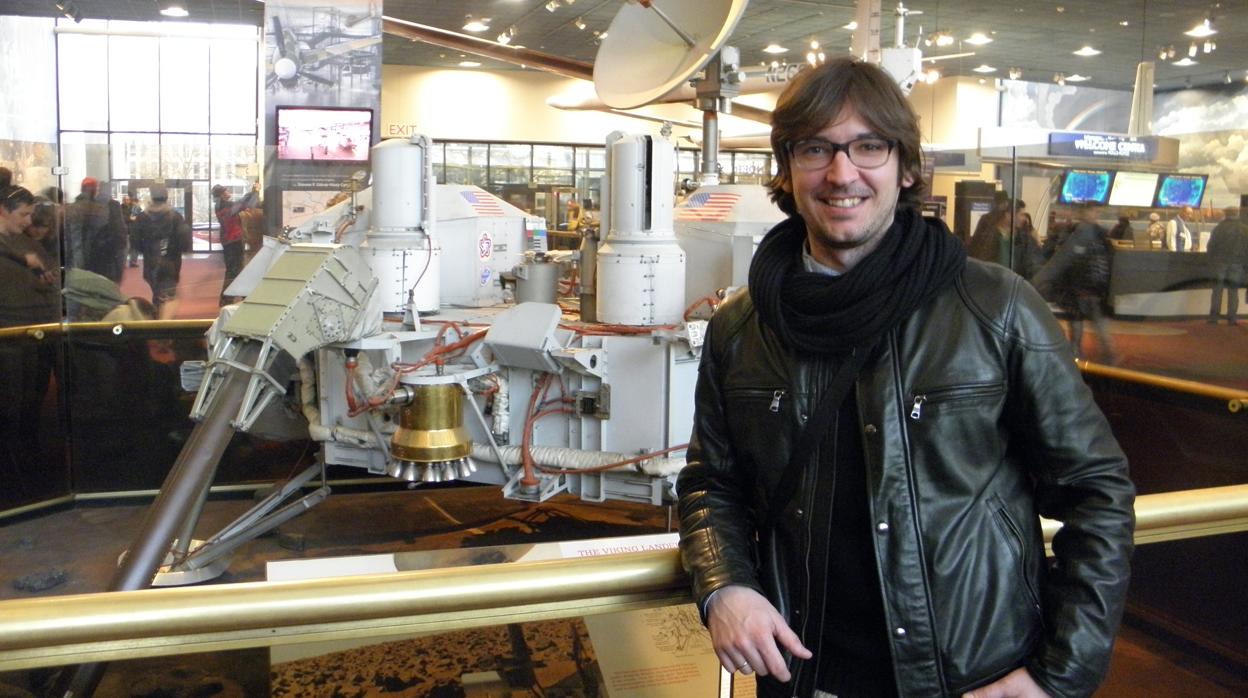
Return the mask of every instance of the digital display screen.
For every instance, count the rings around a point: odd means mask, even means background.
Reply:
[[[1108,170],[1071,169],[1066,173],[1059,196],[1059,204],[1072,204],[1093,203],[1102,205],[1106,204],[1109,196],[1113,173]]]
[[[1118,171],[1114,178],[1108,202],[1112,206],[1137,207],[1152,207],[1159,177],[1158,173],[1149,173]]]
[[[280,107],[276,107],[277,146],[277,156],[279,160],[303,161],[367,162],[369,155],[373,113],[371,109],[308,107]]]
[[[1199,207],[1203,197],[1206,185],[1207,175],[1189,174],[1165,174],[1160,176],[1160,182],[1158,186],[1154,206],[1164,208]]]

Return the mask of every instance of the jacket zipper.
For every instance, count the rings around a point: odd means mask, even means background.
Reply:
[[[919,498],[915,488],[916,477],[911,440],[903,418],[900,425],[902,448],[906,474],[906,485],[911,502],[917,502]],[[902,386],[899,345],[896,335],[896,330],[892,330],[887,335],[892,361],[892,376],[895,386]],[[933,655],[936,659],[935,665],[936,677],[942,692],[946,690],[947,684],[944,665],[940,659],[944,653],[938,638],[933,635],[932,642]],[[930,605],[931,581],[925,564],[920,566],[921,581],[928,597],[927,609],[928,621],[931,628],[936,628],[934,613]],[[927,560],[927,554],[921,536],[916,540],[919,560]],[[900,693],[905,693],[906,682],[896,673],[896,663],[894,663],[894,676]],[[909,513],[916,531],[921,529],[919,518],[911,505]],[[924,402],[933,395],[953,391],[953,389],[932,390],[924,395]],[[882,579],[881,588],[882,593],[889,593]],[[912,419],[919,419],[914,416],[916,410],[912,409]],[[917,409],[921,409],[921,401]],[[886,620],[888,615],[886,607]]]
[[[1004,392],[1004,386],[1000,383],[991,383],[974,385],[934,389],[913,395],[909,418],[916,421],[920,419],[923,405],[930,401],[937,401],[941,402],[986,396]]]
[[[773,413],[779,413],[782,399],[787,392],[784,390],[775,390],[773,393],[771,402],[768,409]]]

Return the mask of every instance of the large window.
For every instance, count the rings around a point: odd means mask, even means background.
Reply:
[[[112,182],[109,194],[115,198],[129,192],[145,192],[151,183],[161,182],[189,196],[176,200],[179,208],[189,207],[187,219],[206,234],[195,235],[196,250],[215,249],[216,237],[205,233],[216,225],[208,192],[217,182],[245,192],[257,178],[258,27],[189,23],[153,23],[88,20],[81,23],[58,22],[59,116],[62,162],[68,170],[66,195],[77,196],[78,182],[87,176]]]
[[[468,184],[487,187],[487,167],[489,147],[485,144],[461,143],[449,143],[445,144],[444,182],[450,184]]]

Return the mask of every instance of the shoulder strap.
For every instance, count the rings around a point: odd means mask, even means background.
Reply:
[[[866,347],[856,347],[842,365],[826,388],[822,397],[804,427],[792,452],[784,473],[767,508],[765,521],[760,530],[768,530],[773,527],[781,512],[794,495],[803,469],[814,454],[814,450],[827,432],[833,417],[838,411],[873,348],[873,344]]]

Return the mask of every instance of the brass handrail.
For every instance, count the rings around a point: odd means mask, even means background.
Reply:
[[[253,583],[47,597],[0,602],[0,671],[98,661],[353,638],[383,638],[413,633],[496,625],[545,618],[574,617],[689,602],[688,582],[675,550],[565,560],[529,562],[289,582]],[[1138,544],[1248,530],[1248,484],[1141,496],[1136,501]],[[1045,526],[1048,539],[1057,525]]]
[[[1231,388],[1201,382],[1175,378],[1092,362],[1085,359],[1079,359],[1075,362],[1084,374],[1113,378],[1123,382],[1134,383],[1156,388],[1203,397],[1207,397],[1226,402],[1228,410],[1233,413],[1243,412],[1248,415],[1248,390]]]
[[[105,334],[120,335],[129,330],[175,331],[190,330],[207,331],[216,318],[206,319],[174,320],[137,320],[110,322],[97,321],[91,322],[69,322],[47,323],[0,328],[0,340],[19,338],[29,338],[39,340],[47,339],[62,335],[80,335]]]

